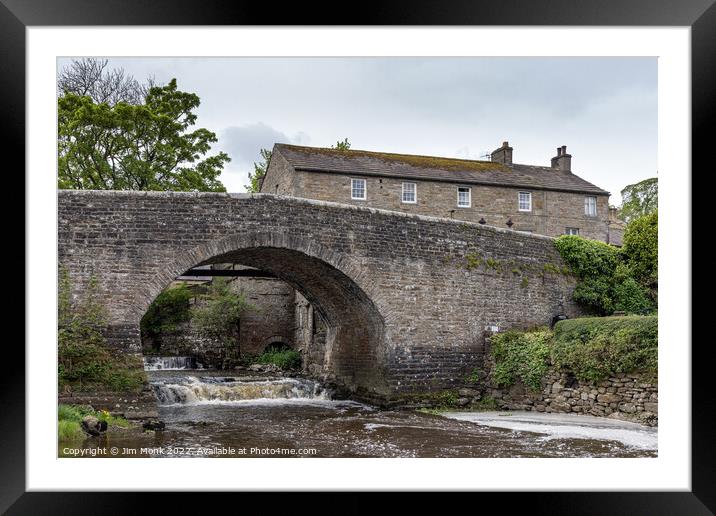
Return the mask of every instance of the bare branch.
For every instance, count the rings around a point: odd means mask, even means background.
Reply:
[[[135,105],[144,103],[146,95],[151,87],[155,85],[155,77],[150,77],[143,84],[120,68],[107,69],[108,59],[84,58],[75,60],[62,69],[57,79],[58,95],[69,93],[84,96],[89,96],[96,104],[105,103],[112,106],[122,102]]]

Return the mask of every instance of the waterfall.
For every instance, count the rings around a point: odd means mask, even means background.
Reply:
[[[148,371],[167,370],[202,369],[201,364],[198,364],[195,357],[191,356],[169,356],[165,357],[153,356],[144,356],[144,369]]]
[[[274,380],[237,380],[233,378],[219,377],[201,377],[187,376],[173,378],[159,379],[152,382],[152,386],[160,405],[222,403],[233,403],[253,401],[282,400],[330,400],[329,394],[316,382],[304,379],[286,378]]]

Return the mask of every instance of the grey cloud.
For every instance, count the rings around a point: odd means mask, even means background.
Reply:
[[[253,162],[259,158],[261,148],[266,148],[271,149],[274,143],[281,142],[290,143],[292,140],[283,133],[261,122],[240,126],[234,126],[226,128],[222,131],[219,138],[221,146],[229,155],[233,160],[239,163]]]

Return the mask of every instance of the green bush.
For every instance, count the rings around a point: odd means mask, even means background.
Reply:
[[[539,390],[541,386],[541,380],[547,371],[550,352],[549,342],[552,334],[549,330],[543,328],[529,332],[509,331],[493,335],[491,342],[491,354],[496,363],[493,372],[493,378],[499,386],[510,386],[519,378],[527,387],[535,391]]]
[[[202,296],[202,301],[191,310],[191,317],[199,332],[206,337],[221,342],[227,347],[233,347],[238,341],[239,322],[244,312],[255,308],[248,303],[243,293],[238,294],[232,291],[229,282],[226,278],[216,277],[212,281],[207,293]]]
[[[494,361],[493,379],[498,386],[511,386],[518,378],[529,388],[537,392],[541,387],[541,382],[550,365],[573,373],[577,379],[584,381],[599,381],[619,373],[641,372],[648,381],[655,381],[657,377],[658,361],[658,318],[654,316],[611,317],[568,319],[557,323],[553,332],[543,328],[526,332],[512,331],[497,334],[492,337],[491,355]]]
[[[300,369],[302,362],[300,353],[291,349],[275,349],[269,349],[256,358],[253,363],[266,364],[273,364],[283,369]]]
[[[612,275],[621,259],[619,249],[611,245],[602,242],[573,235],[562,235],[555,240],[555,245],[563,258],[578,277],[582,278]]]
[[[638,281],[630,262],[626,260],[621,250],[609,244],[572,235],[563,235],[555,240],[555,245],[564,260],[579,279],[573,294],[573,299],[596,315],[608,315],[616,311],[623,311],[627,313],[647,313],[655,308],[654,302],[646,286]]]
[[[656,302],[658,283],[658,210],[638,218],[629,223],[625,231],[623,242],[623,252],[625,261],[634,279],[649,290],[652,298]]]
[[[560,321],[555,325],[551,348],[551,357],[554,365],[573,372],[578,379],[588,381],[599,381],[619,373],[638,371],[646,372],[648,377],[655,379],[657,374],[658,350],[658,318],[654,316],[624,316],[626,317],[584,318]]]
[[[621,311],[631,314],[644,314],[648,313],[654,309],[655,305],[650,296],[648,289],[646,288],[635,279],[633,273],[628,265],[624,264],[619,264],[616,269],[613,278],[612,291],[612,297],[613,311]]]

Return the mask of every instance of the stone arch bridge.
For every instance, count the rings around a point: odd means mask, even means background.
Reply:
[[[108,342],[125,353],[141,353],[139,322],[151,302],[173,279],[194,266],[231,261],[271,272],[301,292],[321,315],[328,327],[324,370],[361,398],[387,400],[464,385],[464,378],[481,365],[486,331],[547,324],[562,309],[572,317],[578,310],[571,300],[574,280],[562,271],[562,262],[550,238],[451,220],[303,199],[262,194],[84,191],[60,191],[58,197],[58,264],[69,272],[75,294],[80,293],[94,275],[109,314]]]

